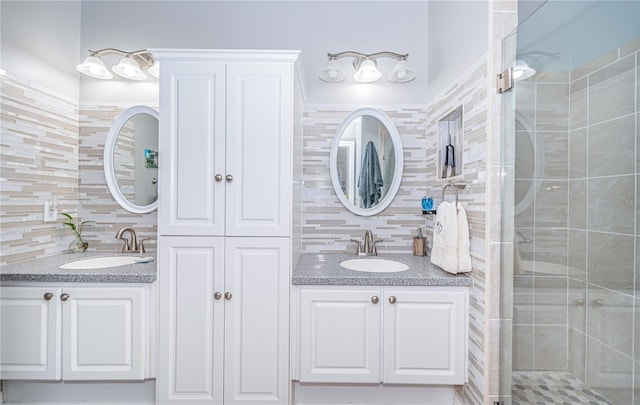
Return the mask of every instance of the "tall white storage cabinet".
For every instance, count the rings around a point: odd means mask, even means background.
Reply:
[[[291,267],[299,252],[299,220],[301,141],[302,88],[297,79],[299,51],[152,50],[160,64],[159,225],[159,315],[158,404],[288,404],[290,387],[289,364],[289,291]]]

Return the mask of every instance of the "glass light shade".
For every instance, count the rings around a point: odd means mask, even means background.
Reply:
[[[401,83],[408,82],[415,79],[416,75],[414,70],[410,67],[408,63],[405,59],[401,59],[394,67],[392,71],[387,78],[390,82]]]
[[[341,82],[345,80],[345,76],[340,65],[336,59],[330,59],[320,73],[319,78],[326,82],[330,82],[334,83]]]
[[[533,76],[536,72],[536,70],[529,66],[526,61],[522,60],[516,60],[516,63],[512,70],[512,77],[514,81],[524,80]]]
[[[99,57],[95,56],[88,56],[83,63],[76,66],[76,68],[79,72],[88,76],[103,80],[112,79],[113,75],[109,72],[104,63]]]
[[[131,58],[127,56],[127,57],[122,58],[118,64],[112,67],[113,72],[117,74],[122,77],[132,80],[145,80],[146,76],[141,70],[137,62]]]
[[[147,70],[150,75],[154,77],[159,78],[159,62],[157,61],[155,61],[151,67]]]
[[[362,83],[368,83],[373,82],[377,80],[382,76],[381,72],[377,69],[375,61],[371,59],[366,59],[361,63],[360,67],[354,76],[355,80]]]

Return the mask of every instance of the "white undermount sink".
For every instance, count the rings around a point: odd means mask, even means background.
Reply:
[[[407,265],[393,260],[374,258],[359,258],[357,259],[351,259],[340,262],[340,266],[347,269],[364,272],[401,272],[410,269]]]
[[[98,257],[80,260],[64,264],[59,267],[62,269],[96,269],[114,267],[136,263],[151,261],[152,259],[133,256],[108,256],[104,257]]]

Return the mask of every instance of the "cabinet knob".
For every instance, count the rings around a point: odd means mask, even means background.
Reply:
[[[47,292],[46,292],[43,297],[44,299],[48,301],[52,299],[54,295],[53,293]]]
[[[226,300],[230,300],[232,298],[232,294],[229,292],[225,292],[224,296]]]
[[[221,182],[223,178],[224,177],[220,174],[216,174],[215,177],[214,176],[216,182]]]
[[[223,295],[219,292],[215,292],[214,295],[214,299],[216,300],[220,300],[222,296]]]
[[[390,304],[394,304],[398,301],[397,300],[395,296],[390,296],[389,298],[389,302]]]
[[[371,298],[371,302],[374,304],[377,304],[379,302],[379,298],[378,296],[374,296]]]
[[[62,293],[64,294],[61,294],[60,298],[62,301],[66,301],[70,298],[70,294],[66,293]]]
[[[226,181],[228,182],[232,182],[233,180],[233,176],[231,175],[227,175],[226,177]]]

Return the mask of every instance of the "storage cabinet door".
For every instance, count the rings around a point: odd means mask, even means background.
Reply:
[[[159,234],[164,235],[224,235],[225,171],[225,65],[221,63],[183,63],[167,62],[162,64],[162,74],[160,78],[160,105],[162,111],[160,115],[159,164]]]
[[[429,292],[390,290],[385,292],[384,313],[384,372],[383,379],[384,383],[411,384],[465,384],[466,344],[465,340],[466,332],[466,295],[465,291]]]
[[[160,266],[159,281],[159,308],[158,333],[159,337],[158,404],[223,404],[223,366],[224,344],[223,340],[224,308],[224,271],[224,238],[206,237],[161,237],[158,246]]]
[[[227,69],[227,172],[234,179],[227,183],[227,220],[226,231],[228,236],[288,236],[290,232],[291,168],[291,152],[293,91],[292,68],[290,64],[270,64],[229,63]]]
[[[145,312],[145,287],[82,287],[62,289],[63,333],[63,380],[144,380],[145,350],[144,342],[146,329]]]
[[[267,404],[287,405],[289,401],[289,270],[290,257],[288,238],[226,238],[226,260],[225,291],[230,294],[225,297],[225,405],[253,403],[262,405]]]
[[[36,287],[1,287],[0,295],[0,379],[57,380],[61,379],[60,358],[61,354],[60,307],[60,290],[56,288]]]
[[[371,383],[377,383],[381,381],[380,359],[381,313],[379,298],[380,290],[304,290],[300,290],[300,382]]]

